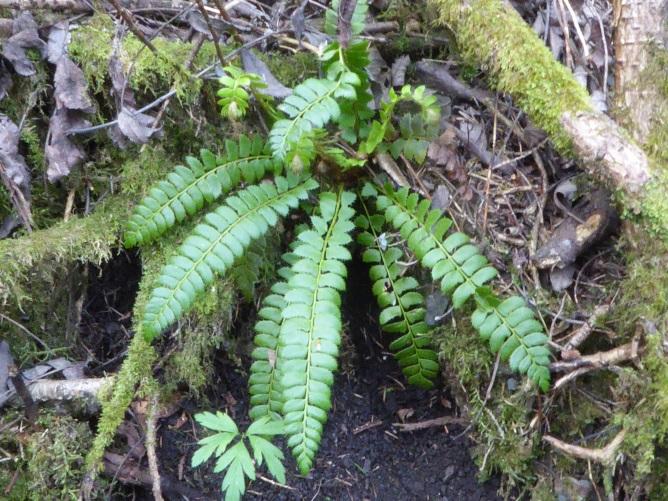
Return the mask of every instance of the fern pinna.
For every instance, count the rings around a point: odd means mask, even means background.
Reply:
[[[439,133],[440,110],[436,97],[423,86],[392,89],[376,114],[369,105],[372,99],[366,69],[369,59],[367,41],[354,39],[346,47],[333,41],[320,56],[324,78],[310,79],[295,87],[291,95],[275,108],[270,97],[261,95],[262,81],[236,68],[226,67],[220,94],[222,115],[234,120],[256,108],[273,124],[266,141],[241,136],[237,142],[225,141],[225,151],[218,156],[204,149],[199,158],[189,157],[163,180],[151,187],[128,221],[124,239],[127,247],[146,245],[180,222],[227,194],[223,202],[205,214],[162,269],[137,320],[137,331],[151,340],[180,319],[215,278],[238,266],[236,278],[247,298],[252,296],[267,232],[301,202],[310,217],[308,226],[295,229],[296,236],[278,271],[278,280],[262,300],[256,323],[249,382],[251,420],[263,429],[280,427],[302,473],[312,468],[331,405],[332,389],[342,335],[341,296],[346,287],[347,267],[355,227],[380,310],[379,325],[394,338],[389,345],[409,383],[431,389],[440,370],[425,317],[424,298],[408,264],[414,255],[458,311],[475,302],[471,322],[484,341],[514,370],[524,374],[545,391],[550,384],[548,339],[534,312],[521,297],[497,298],[489,286],[498,273],[465,233],[451,230],[452,221],[426,199],[408,189],[372,183],[364,184],[359,197],[342,185],[342,176],[318,169],[318,182],[311,175],[311,167],[316,161],[345,170],[358,169],[360,179],[370,156],[382,151],[422,164],[430,141]],[[351,19],[353,38],[362,31],[366,6],[360,2]],[[415,111],[399,115],[406,101]],[[335,10],[327,13],[330,33]],[[317,199],[309,194],[323,185]]]

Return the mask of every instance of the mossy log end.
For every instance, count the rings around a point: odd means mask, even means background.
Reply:
[[[467,61],[483,67],[488,73],[492,84],[500,91],[511,95],[534,123],[545,130],[562,153],[575,154],[588,172],[612,188],[619,196],[619,201],[628,216],[639,214],[653,233],[668,242],[668,204],[665,200],[665,190],[668,185],[668,167],[653,164],[645,153],[631,138],[629,134],[604,114],[594,110],[586,91],[569,70],[559,63],[531,28],[509,4],[500,0],[430,0],[440,12],[438,22],[452,30],[460,52]]]

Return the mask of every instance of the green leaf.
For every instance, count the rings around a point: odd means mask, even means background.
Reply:
[[[198,413],[194,417],[197,422],[202,426],[212,430],[226,432],[235,434],[235,435],[239,433],[237,426],[231,418],[227,414],[217,411],[216,414],[209,412]]]

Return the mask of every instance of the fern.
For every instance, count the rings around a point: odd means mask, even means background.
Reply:
[[[135,207],[126,227],[124,238],[125,246],[129,248],[149,243],[179,222],[201,210],[204,205],[213,201],[239,184],[241,180],[251,183],[261,179],[267,171],[278,173],[281,166],[271,158],[271,154],[266,150],[264,142],[260,138],[251,139],[242,135],[238,142],[226,141],[224,154],[220,157],[216,157],[208,150],[201,150],[201,161],[193,157],[186,157],[188,167],[178,166],[162,180],[149,188],[147,196]]]
[[[242,257],[238,259],[231,271],[230,276],[246,301],[251,301],[254,296],[256,284],[259,282],[263,272],[271,262],[265,260],[266,254],[268,250],[267,240],[266,236],[252,242],[247,250]]]
[[[149,341],[173,323],[190,308],[196,298],[213,280],[215,274],[222,275],[244,252],[250,242],[265,234],[271,226],[276,225],[279,215],[284,216],[308,195],[308,191],[317,188],[317,182],[310,178],[299,184],[297,176],[277,177],[274,184],[266,183],[251,186],[226,199],[225,203],[205,216],[203,223],[197,225],[175,254],[160,272],[156,288],[152,291],[142,319],[141,331]]]
[[[293,275],[289,267],[283,267],[277,273],[285,280],[277,282],[272,286],[270,294],[263,299],[261,307],[258,313],[259,321],[255,324],[254,349],[252,353],[253,363],[250,370],[249,384],[250,402],[249,416],[254,421],[265,416],[279,416],[283,407],[282,389],[280,385],[280,375],[276,369],[276,363],[278,348],[278,338],[282,321],[282,312],[287,305],[285,298],[288,288],[287,280]]]
[[[481,287],[497,275],[497,271],[470,241],[469,237],[464,233],[456,232],[443,239],[452,224],[451,220],[443,216],[440,210],[430,210],[430,201],[423,199],[416,193],[410,193],[406,187],[396,191],[389,185],[384,188],[385,195],[378,196],[377,203],[378,209],[384,212],[387,222],[399,231],[423,266],[431,270],[433,279],[440,282],[441,290],[452,297],[453,307],[459,308]]]
[[[391,155],[396,159],[402,154],[409,160],[420,164],[424,163],[430,143],[438,136],[438,124],[434,123],[426,123],[421,115],[406,114],[400,119],[399,126],[401,137],[392,142],[389,148]]]
[[[300,232],[294,254],[300,258],[291,267],[292,272],[284,298],[287,304],[282,313],[277,358],[277,369],[281,374],[284,401],[282,410],[288,442],[301,472],[305,474],[311,469],[331,404],[331,390],[341,337],[342,324],[340,316],[340,292],[345,290],[346,267],[342,262],[352,258],[345,246],[351,241],[350,233],[354,227],[351,221],[355,211],[350,207],[356,195],[340,190],[338,194],[324,193],[320,194],[319,215],[311,218],[312,230]]]
[[[366,0],[357,0],[356,6],[351,19],[351,33],[353,36],[361,34],[364,30],[368,6]],[[330,7],[326,10],[325,17],[325,23],[324,27],[325,33],[331,36],[336,35],[338,27],[340,0],[332,0]]]
[[[274,123],[269,135],[269,143],[274,156],[279,160],[284,160],[292,144],[298,141],[304,134],[323,127],[332,120],[336,120],[341,112],[337,99],[342,98],[354,99],[356,95],[355,86],[360,84],[358,76],[352,72],[343,72],[336,81],[311,78],[294,88],[293,94],[288,97],[277,107],[289,117],[289,119],[281,119]]]
[[[366,204],[362,201],[364,213],[356,219],[356,225],[362,230],[357,237],[357,241],[366,247],[362,259],[371,265],[369,274],[373,282],[372,289],[381,310],[379,319],[382,329],[387,332],[399,335],[397,339],[391,343],[390,347],[409,383],[425,389],[431,389],[439,370],[438,356],[431,346],[430,330],[424,320],[425,313],[423,296],[415,290],[418,286],[418,282],[412,276],[402,277],[398,261],[404,254],[398,247],[383,247],[380,243],[380,233],[385,222],[382,215],[370,214]]]
[[[502,301],[492,294],[488,288],[481,288],[476,293],[477,308],[471,318],[472,324],[479,333],[482,339],[489,342],[490,349],[494,353],[499,352],[502,361],[508,361],[511,369],[522,374],[526,374],[533,381],[544,391],[548,390],[550,381],[549,362],[550,351],[547,346],[548,338],[544,333],[542,324],[537,320],[532,310],[526,306],[525,300],[518,296],[513,296]]]

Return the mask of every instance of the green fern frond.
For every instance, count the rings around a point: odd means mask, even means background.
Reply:
[[[266,255],[268,250],[267,237],[262,237],[252,242],[242,257],[238,259],[231,271],[230,276],[246,301],[252,301],[254,297],[256,284],[259,282],[263,271],[267,265],[271,265],[270,261],[266,260]]]
[[[489,342],[490,349],[494,353],[499,352],[502,361],[508,361],[512,370],[528,376],[533,381],[544,391],[549,390],[550,378],[549,364],[550,360],[550,351],[548,347],[548,338],[544,333],[543,325],[537,320],[533,311],[526,304],[525,300],[518,296],[513,296],[502,301],[495,297],[488,288],[481,288],[476,293],[476,301],[478,306],[471,318],[472,324],[479,333],[482,339]]]
[[[293,274],[289,266],[279,269],[277,273],[284,280],[276,282],[272,287],[270,294],[263,299],[258,315],[259,319],[255,324],[254,349],[252,353],[253,362],[250,371],[249,384],[250,404],[249,415],[253,422],[265,416],[273,417],[280,415],[283,405],[283,393],[280,374],[276,367],[279,334],[282,322],[282,312],[286,307],[285,294],[289,291],[288,282]],[[284,255],[284,260],[288,260]]]
[[[302,135],[316,129],[322,128],[331,121],[337,119],[340,113],[340,109],[337,99],[354,99],[356,95],[355,86],[359,84],[359,78],[354,72],[344,72],[337,81],[311,78],[294,88],[293,94],[287,97],[277,108],[287,115],[290,119],[281,119],[274,123],[269,135],[269,143],[274,156],[280,160],[284,160],[291,145],[299,140]]]
[[[452,224],[451,220],[443,216],[440,210],[430,210],[430,201],[422,198],[416,193],[410,193],[406,187],[396,191],[388,184],[383,188],[384,194],[377,198],[377,208],[384,213],[387,222],[400,231],[402,237],[407,241],[407,245],[420,261],[423,266],[431,270],[433,279],[440,282],[441,291],[452,296],[453,307],[459,308],[475,293],[478,288],[483,286],[497,275],[496,269],[491,266],[475,245],[470,244],[470,239],[466,234],[459,232],[452,233],[444,238]]]
[[[355,211],[349,206],[355,201],[355,195],[341,190],[337,193],[324,193],[320,194],[319,215],[311,217],[312,229],[299,234],[298,243],[293,252],[299,259],[291,267],[293,273],[288,282],[288,290],[284,296],[287,305],[282,312],[282,324],[280,329],[277,367],[281,374],[284,400],[283,410],[285,433],[300,470],[304,475],[310,470],[320,443],[323,429],[331,403],[331,387],[333,383],[333,373],[336,369],[342,328],[340,308],[341,301],[340,293],[345,290],[347,271],[343,262],[352,258],[346,246],[351,242],[350,232],[355,228],[351,220]]]
[[[353,36],[361,34],[364,29],[366,21],[366,17],[368,10],[368,5],[366,0],[357,0],[356,6],[351,19],[351,33]],[[324,27],[325,33],[331,36],[337,35],[338,25],[340,0],[332,0],[330,7],[326,10],[325,17],[325,23]]]
[[[431,389],[439,370],[438,356],[431,346],[430,329],[425,322],[424,297],[416,290],[418,283],[412,276],[401,276],[402,270],[398,262],[404,253],[397,247],[384,248],[379,244],[381,231],[385,222],[383,215],[371,214],[363,200],[362,203],[365,214],[356,218],[356,226],[362,230],[357,237],[357,242],[366,247],[362,257],[363,261],[371,265],[369,272],[370,277],[373,282],[372,289],[381,310],[379,320],[383,331],[400,336],[389,345],[408,382],[424,389]]]
[[[224,155],[217,157],[207,150],[201,150],[201,161],[193,157],[186,157],[188,167],[178,166],[162,180],[150,187],[148,194],[135,208],[127,223],[124,238],[124,245],[128,248],[149,243],[179,222],[201,210],[204,205],[213,201],[223,194],[237,186],[242,179],[249,183],[255,182],[265,176],[267,172],[279,173],[280,165],[273,160],[263,141],[259,138],[251,139],[242,135],[238,142],[226,141]]]
[[[426,123],[421,115],[416,115],[408,113],[400,118],[399,127],[401,137],[392,142],[389,148],[391,154],[396,160],[402,154],[409,160],[420,164],[424,163],[430,143],[438,136],[438,123]]]
[[[275,184],[265,183],[251,186],[226,199],[225,203],[205,216],[203,223],[198,224],[160,273],[157,286],[152,292],[142,317],[141,332],[149,341],[173,323],[190,308],[198,294],[204,291],[213,280],[215,275],[223,275],[244,252],[252,241],[265,234],[269,228],[277,223],[279,215],[284,216],[319,185],[314,179],[308,179],[300,184],[297,176],[290,176],[286,179],[279,176],[275,180]]]

